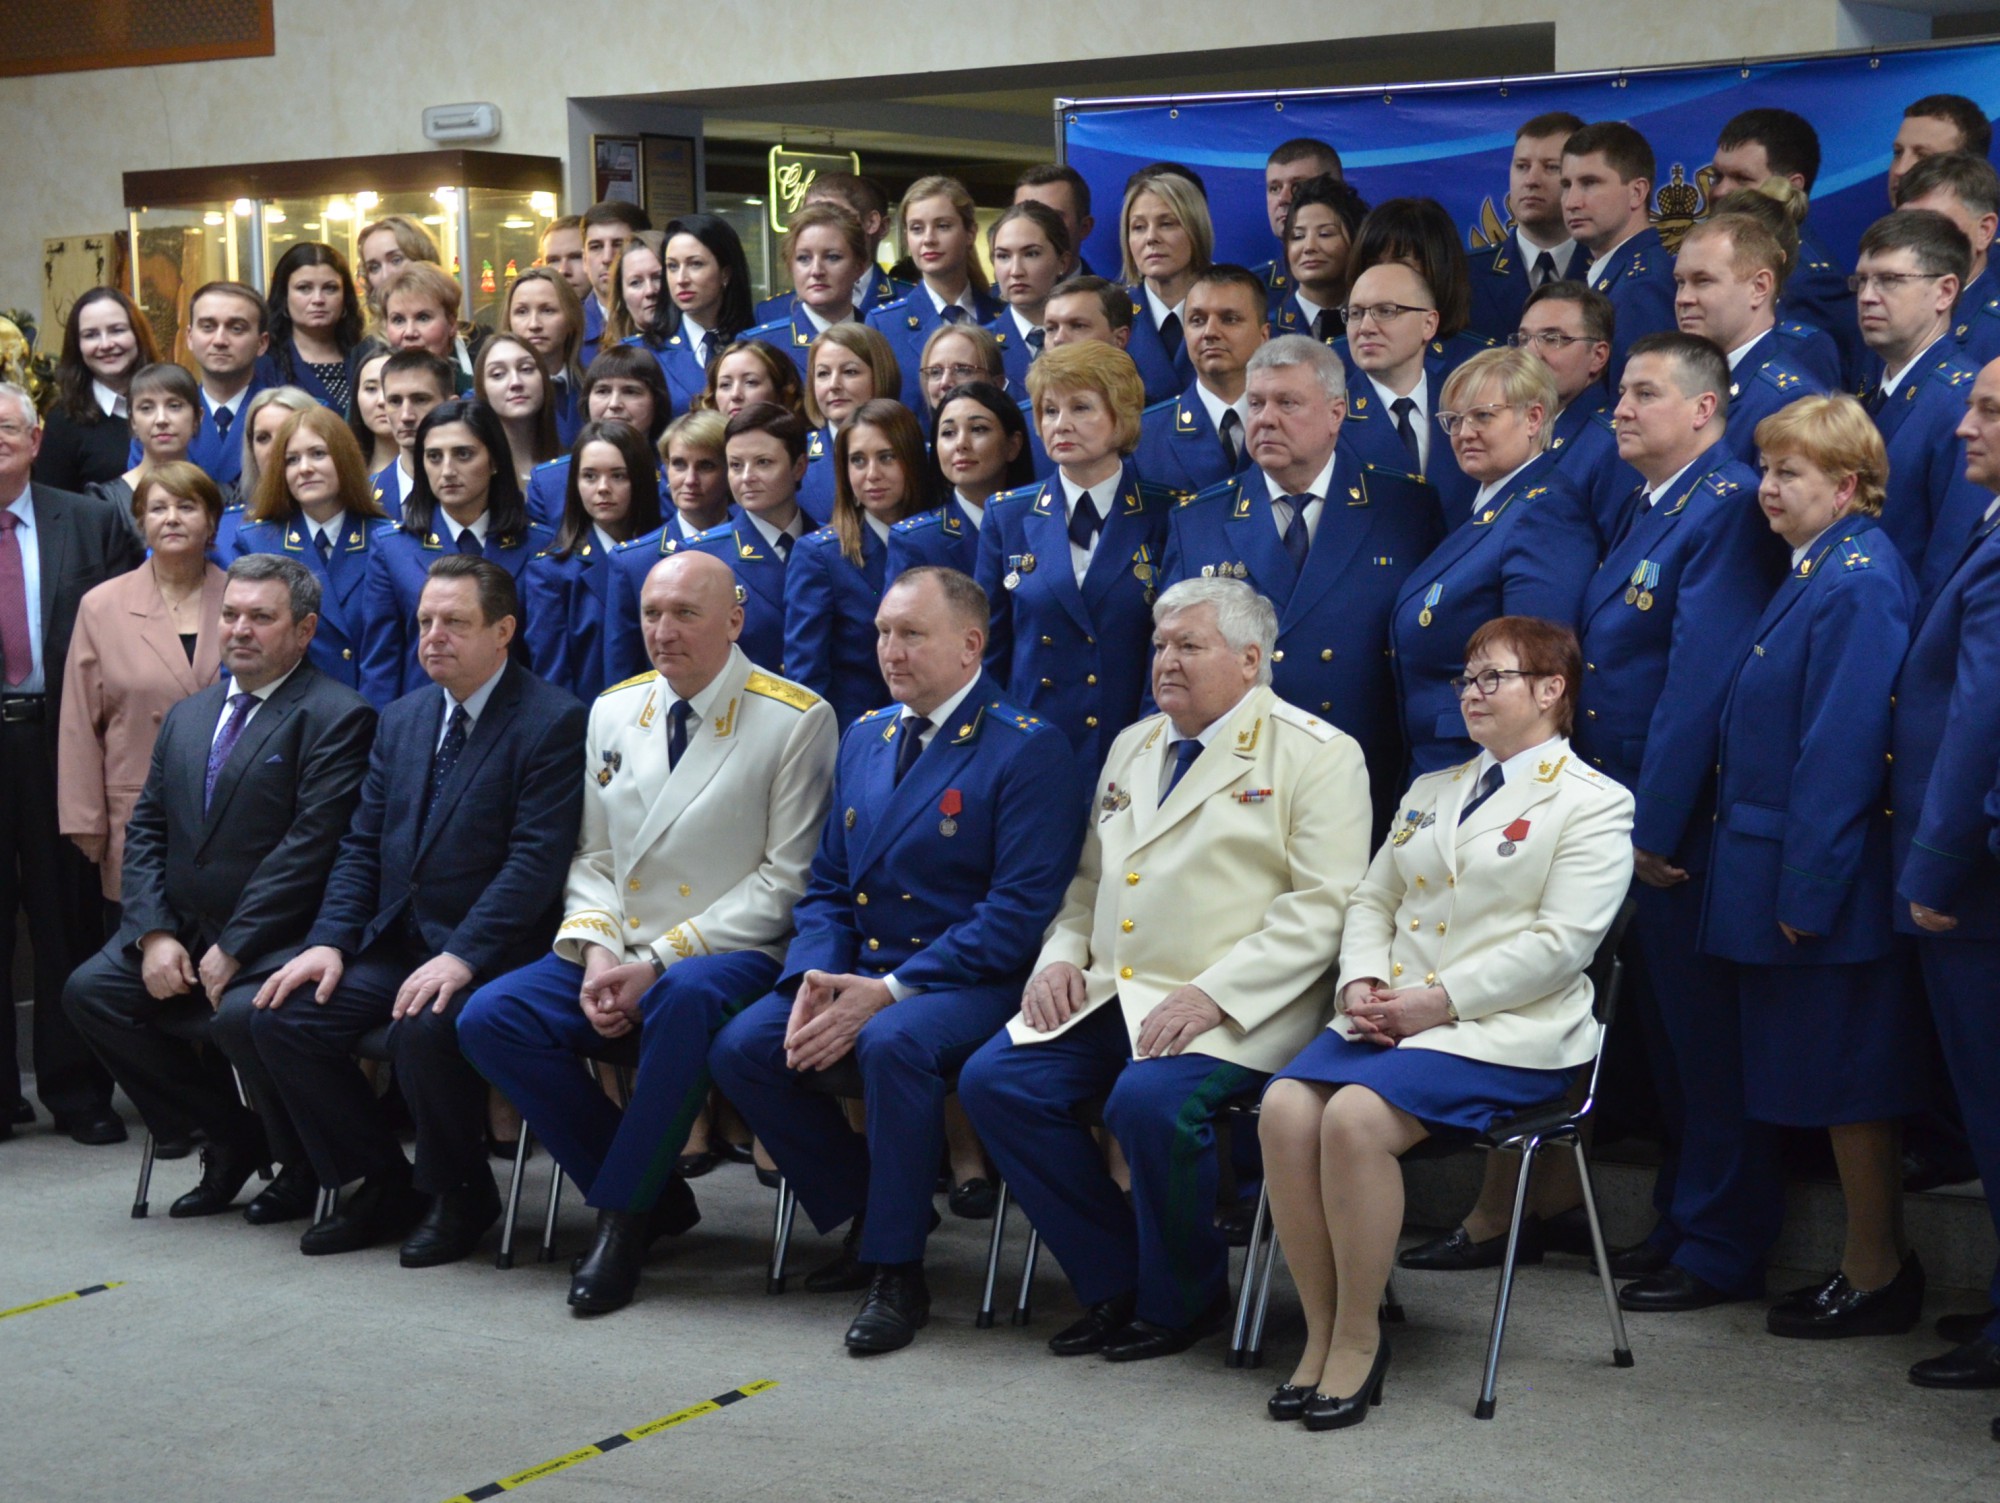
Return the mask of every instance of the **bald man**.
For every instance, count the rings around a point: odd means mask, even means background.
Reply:
[[[692,1194],[673,1167],[709,1089],[708,1043],[728,1020],[774,987],[829,800],[838,739],[832,708],[807,690],[755,668],[735,644],[744,620],[732,570],[713,556],[679,553],[662,560],[647,575],[640,596],[641,628],[653,669],[603,691],[592,707],[586,744],[584,816],[553,953],[484,987],[468,1002],[459,1020],[460,1049],[519,1109],[599,1215],[596,1240],[574,1273],[568,1303],[579,1314],[605,1313],[631,1302],[646,1251],[660,1235],[684,1232],[700,1219]],[[638,1062],[632,1099],[620,1114],[573,1058],[628,1048],[636,1036]]]

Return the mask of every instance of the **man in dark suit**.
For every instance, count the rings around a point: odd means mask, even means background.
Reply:
[[[57,825],[55,735],[68,647],[81,597],[94,586],[139,564],[144,550],[126,518],[109,502],[29,483],[43,434],[32,399],[18,386],[0,383],[0,696],[0,778],[10,793],[0,825],[0,1080],[0,1139],[35,1119],[20,1090],[12,983],[17,912],[25,907],[35,939],[33,1050],[38,1093],[61,1129],[83,1143],[121,1142],[127,1134],[111,1106],[111,1080],[58,1007],[65,976],[102,938],[97,877]]]
[[[253,984],[289,953],[309,924],[338,840],[352,813],[374,729],[375,713],[354,692],[318,672],[305,657],[316,623],[320,589],[316,578],[298,562],[270,554],[236,559],[222,598],[225,679],[173,707],[161,725],[147,781],[126,828],[122,928],[73,973],[62,995],[65,1011],[126,1091],[157,1138],[205,1135],[202,1184],[171,1208],[176,1217],[226,1210],[251,1173],[275,1156],[290,1164],[299,1158],[279,1119],[268,1118],[270,1134],[241,1102],[213,1051],[204,1056],[158,1026],[176,1013],[203,1015],[234,985]],[[267,1081],[246,1071],[244,1085],[260,1106],[270,1100]]]
[[[585,709],[573,697],[507,661],[521,611],[508,571],[475,555],[445,554],[432,565],[418,605],[419,657],[432,682],[386,709],[353,824],[343,841],[305,949],[272,976],[249,1002],[251,1053],[266,1070],[324,1188],[363,1182],[343,1207],[301,1237],[307,1255],[354,1251],[418,1226],[401,1248],[404,1267],[432,1266],[466,1257],[499,1214],[499,1200],[485,1159],[485,1084],[457,1050],[456,1015],[478,984],[539,958],[553,940],[581,817]],[[353,1055],[364,1034],[386,1023],[398,1085],[417,1125],[415,1176]]]
[[[1559,111],[1539,115],[1525,122],[1517,132],[1509,169],[1509,188],[1505,206],[1513,225],[1499,241],[1468,253],[1472,331],[1497,341],[1515,333],[1530,293],[1570,277],[1580,281],[1589,255],[1570,236],[1564,221],[1560,191],[1561,161],[1565,141],[1585,123],[1574,115]]]

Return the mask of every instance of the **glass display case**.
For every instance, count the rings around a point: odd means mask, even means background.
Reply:
[[[210,279],[240,280],[267,292],[270,270],[291,244],[319,240],[340,250],[359,276],[355,243],[361,227],[388,214],[402,214],[422,224],[439,246],[441,262],[464,290],[462,316],[488,325],[510,275],[535,262],[543,229],[558,215],[562,173],[560,160],[467,149],[380,156],[134,173],[124,175],[132,247],[132,292],[152,324],[161,349],[184,361],[187,301],[192,292]]]

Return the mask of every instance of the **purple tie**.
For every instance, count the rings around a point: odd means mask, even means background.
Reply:
[[[10,685],[19,685],[29,677],[34,666],[30,623],[28,617],[24,567],[17,530],[21,518],[10,510],[0,511],[0,661],[4,661],[5,680]]]
[[[251,709],[256,704],[256,695],[246,692],[238,692],[228,696],[229,714],[211,746],[206,767],[204,798],[204,814],[208,812],[219,775],[239,741]]]

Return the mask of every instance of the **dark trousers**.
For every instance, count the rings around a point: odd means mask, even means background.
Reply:
[[[1764,1261],[1783,1227],[1784,1203],[1774,1127],[1746,1118],[1739,983],[1735,967],[1696,950],[1706,879],[1698,874],[1669,889],[1639,886],[1634,924],[1683,1103],[1680,1153],[1669,1219],[1678,1237],[1672,1256],[1674,1264],[1719,1289],[1753,1298],[1764,1290]]]
[[[553,954],[489,983],[474,994],[458,1019],[459,1044],[467,1059],[513,1103],[567,1174],[586,1189],[587,1203],[595,1208],[638,1212],[654,1207],[710,1091],[708,1056],[713,1038],[728,1020],[770,990],[778,975],[778,963],[757,951],[691,957],[676,964],[642,996],[632,1097],[621,1113],[581,1067],[580,1056],[606,1056],[633,1039],[606,1040],[591,1027],[578,1004],[582,967]]]
[[[458,1052],[455,1021],[470,993],[455,993],[441,1014],[430,1009],[389,1024],[395,995],[412,970],[429,958],[399,939],[385,939],[347,962],[339,987],[324,1005],[315,1001],[311,987],[300,987],[278,1008],[254,1012],[249,1021],[250,1044],[266,1069],[322,1186],[335,1187],[371,1174],[401,1175],[406,1162],[399,1142],[354,1056],[361,1039],[373,1029],[389,1023],[388,1046],[398,1086],[416,1125],[415,1186],[424,1193],[443,1193],[490,1175],[485,1150],[486,1084]]]
[[[32,1056],[38,1096],[51,1113],[63,1118],[101,1111],[110,1105],[113,1079],[68,1018],[63,1005],[65,979],[103,943],[98,873],[57,827],[55,767],[47,724],[10,722],[0,728],[0,902],[0,1048],[0,1109],[22,1096],[13,981],[17,915],[26,910],[34,956]]]
[[[921,1261],[932,1214],[931,1202],[944,1145],[943,1111],[947,1078],[1019,1008],[1022,983],[1015,982],[916,995],[880,1011],[861,1028],[853,1053],[864,1087],[865,1135],[853,1134],[835,1098],[808,1089],[803,1075],[786,1065],[783,1043],[793,1002],[776,993],[753,1004],[723,1028],[710,1052],[710,1067],[724,1094],[738,1107],[791,1185],[816,1228],[823,1233],[866,1211],[858,1256],[871,1264]]]
[[[1214,1120],[1223,1106],[1261,1091],[1267,1075],[1191,1051],[1173,1057],[1133,1060],[1125,1018],[1114,999],[1058,1038],[1017,1045],[1005,1031],[991,1038],[965,1065],[958,1084],[961,1101],[1007,1185],[1055,1255],[1085,1306],[1137,1291],[1137,1317],[1168,1327],[1187,1327],[1227,1295],[1228,1247],[1214,1225],[1219,1175]],[[1104,1097],[1103,1120],[1127,1155],[1132,1185],[1130,1205],[1105,1167],[1103,1150],[1074,1112],[1076,1105]]]
[[[158,1139],[184,1138],[198,1130],[217,1143],[241,1142],[259,1130],[257,1120],[239,1099],[216,1023],[210,1022],[210,1047],[198,1049],[188,1037],[167,1032],[162,1023],[197,1024],[211,1015],[210,1002],[201,990],[166,999],[153,998],[143,985],[138,951],[112,943],[107,944],[72,973],[61,997],[65,1013],[137,1107],[149,1131]],[[240,980],[229,994],[251,995],[268,968]],[[282,1126],[270,1144],[275,1157],[287,1158]]]
[[[2000,1232],[2000,942],[1925,935],[1916,942],[1940,1042],[1955,1087],[1972,1153],[1984,1185],[1989,1212]],[[2000,1309],[2000,1267],[1989,1284],[1989,1302]],[[2000,1341],[2000,1317],[1993,1319],[1982,1334],[1988,1341]]]

